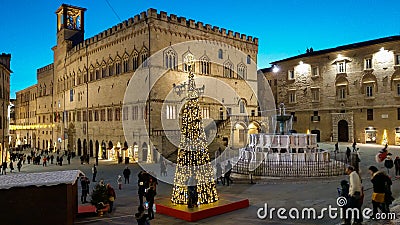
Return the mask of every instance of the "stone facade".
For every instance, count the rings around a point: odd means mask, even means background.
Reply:
[[[299,132],[306,132],[317,133],[320,141],[334,141],[370,143],[379,143],[400,144],[399,127],[400,123],[400,36],[394,36],[317,51],[310,50],[306,53],[271,63],[280,70],[276,73],[278,86],[277,91],[277,102],[284,102],[288,110],[294,117],[293,128]]]
[[[57,44],[54,48],[54,62],[38,70],[36,119],[38,124],[47,125],[35,129],[36,135],[32,135],[33,142],[37,148],[53,148],[70,150],[79,155],[88,155],[108,158],[123,157],[132,157],[140,161],[155,161],[160,157],[154,148],[162,148],[160,152],[171,152],[170,143],[163,146],[165,134],[161,122],[165,112],[166,95],[174,90],[174,85],[178,85],[185,81],[186,76],[184,60],[188,52],[198,59],[202,58],[210,60],[209,69],[204,72],[201,62],[196,62],[195,73],[200,77],[212,77],[223,82],[239,93],[236,99],[212,99],[202,98],[203,106],[208,109],[210,118],[217,119],[221,116],[225,120],[228,114],[238,113],[241,100],[246,103],[246,113],[257,112],[257,99],[251,97],[251,88],[257,88],[256,66],[258,47],[258,39],[217,27],[152,9],[147,10],[90,38],[84,39],[84,8],[66,5],[62,5],[57,11]],[[143,79],[144,85],[139,86],[142,92],[148,91],[148,85],[154,85],[150,92],[149,101],[142,100],[127,104],[123,100],[132,77],[142,75],[140,71],[144,72]],[[204,40],[213,47],[199,51],[189,47],[185,49],[174,47],[180,43],[189,41],[200,42]],[[131,129],[128,134],[123,132],[123,122],[140,118],[145,121],[146,127]],[[174,62],[172,66],[165,61],[166,53],[173,55]],[[164,70],[163,76],[157,79],[151,74]],[[182,99],[171,99],[171,104],[177,106]],[[162,58],[149,60],[153,55],[161,54]],[[212,91],[211,86],[205,86],[205,92]],[[146,129],[150,131],[154,144],[149,139],[149,135]],[[227,66],[233,72],[226,76]]]
[[[5,150],[9,148],[9,126],[8,111],[10,103],[10,79],[11,69],[10,64],[11,58],[11,54],[2,53],[0,56],[0,103],[1,101],[0,110],[0,136],[1,144],[0,148],[1,162],[6,159],[7,155]]]

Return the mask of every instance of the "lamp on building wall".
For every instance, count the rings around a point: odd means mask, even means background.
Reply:
[[[272,72],[275,73],[279,72],[280,69],[279,68],[277,65],[273,65],[272,68]]]

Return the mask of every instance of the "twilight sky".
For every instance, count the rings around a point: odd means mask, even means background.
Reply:
[[[85,39],[95,35],[150,8],[191,19],[255,37],[259,38],[258,68],[269,67],[271,62],[304,53],[306,49],[312,47],[315,51],[363,41],[400,34],[400,0],[338,0],[334,1],[318,0],[255,0],[249,1],[215,0],[189,1],[165,0],[30,0],[8,0],[0,2],[1,13],[3,18],[0,22],[0,53],[11,53],[11,98],[15,98],[15,92],[23,89],[36,83],[36,70],[51,63],[53,59],[53,53],[51,49],[56,43],[56,17],[55,12],[62,3],[88,8],[85,14]]]

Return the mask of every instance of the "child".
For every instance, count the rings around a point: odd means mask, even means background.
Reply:
[[[117,181],[119,190],[123,189],[122,188],[122,176],[120,175],[118,175]]]

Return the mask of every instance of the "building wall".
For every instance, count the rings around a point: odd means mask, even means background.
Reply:
[[[258,47],[258,39],[221,28],[198,22],[174,15],[150,9],[85,40],[79,39],[85,30],[67,30],[60,25],[57,34],[57,45],[53,48],[54,54],[54,63],[38,70],[38,88],[45,83],[47,88],[53,75],[53,89],[52,102],[49,96],[38,97],[38,106],[44,104],[47,108],[38,108],[37,114],[51,118],[51,110],[53,115],[60,115],[51,127],[44,128],[38,131],[41,140],[63,140],[56,146],[82,154],[97,155],[94,151],[90,150],[90,142],[102,144],[111,142],[115,147],[118,142],[122,145],[127,140],[123,132],[123,103],[125,92],[131,78],[138,69],[134,64],[134,59],[137,54],[139,66],[151,55],[169,46],[186,41],[211,40],[216,43],[213,49],[205,52],[211,61],[218,61],[211,68],[210,76],[221,80],[237,90],[242,99],[246,99],[248,111],[256,110],[257,106],[256,98],[251,99],[250,89],[240,89],[245,80],[236,78],[223,78],[223,63],[229,59],[234,66],[234,71],[241,62],[247,66],[247,82],[256,89],[256,67]],[[140,103],[140,113],[147,122],[151,117],[151,129],[157,130],[162,128],[160,124],[161,106],[159,101],[172,89],[172,85],[180,83],[186,79],[187,73],[182,73],[182,67],[183,56],[189,49],[181,50],[176,49],[177,66],[165,83],[152,80],[156,85],[151,94],[151,110],[146,110],[145,102]],[[131,130],[133,141],[141,148],[149,145],[148,136],[144,129]],[[162,60],[156,63],[152,62],[151,66],[157,70],[167,70]],[[224,58],[217,60],[219,48],[224,50]],[[196,52],[192,49],[194,56],[198,59],[205,51]],[[121,72],[117,74],[116,67],[117,63],[121,63]],[[124,61],[128,61],[128,69],[124,71]],[[228,100],[237,106],[233,111],[237,110],[238,104],[232,99]],[[64,9],[62,5],[56,13],[62,13]],[[215,105],[213,116],[219,115]],[[109,68],[113,68],[113,75],[109,75]],[[104,67],[106,72],[104,78],[101,74]],[[247,64],[247,58],[252,59],[251,64]],[[100,77],[96,80],[96,70]],[[245,53],[239,56],[239,50]],[[104,120],[100,117],[104,111]],[[88,114],[86,121],[83,114]],[[228,99],[217,99],[222,102]],[[86,150],[84,150],[84,142],[86,142]],[[110,120],[109,112],[113,113]],[[75,37],[70,38],[75,31]],[[210,92],[213,88],[205,89]],[[146,91],[145,85],[142,91]],[[133,118],[131,114],[127,118]],[[146,67],[142,68],[147,71]]]
[[[376,144],[386,141],[383,134],[386,129],[388,144],[395,144],[395,128],[400,127],[400,122],[397,111],[400,103],[398,88],[400,72],[400,66],[397,58],[400,53],[400,36],[395,36],[324,50],[311,52],[273,63],[279,67],[278,78],[278,102],[284,102],[288,110],[295,115],[297,120],[294,124],[295,129],[301,132],[320,130],[321,141],[339,140],[341,133],[338,127],[338,121],[343,120],[347,121],[349,128],[348,142],[355,140],[362,143],[366,143],[366,128],[371,127],[376,131]],[[367,120],[367,110],[373,110],[373,120]],[[339,71],[340,63],[345,63],[345,71]],[[371,68],[366,68],[367,59],[371,59]],[[316,89],[319,93],[319,98],[313,98]],[[318,68],[319,73],[314,76],[313,68]],[[294,71],[294,78],[290,79],[289,71]],[[295,100],[290,100],[291,93],[295,93]],[[368,96],[367,89],[370,89],[372,94]],[[314,113],[317,117],[312,121]]]
[[[8,149],[9,141],[9,126],[8,113],[8,109],[10,102],[10,79],[11,69],[10,65],[11,59],[11,54],[2,53],[0,56],[0,113],[0,135],[1,147],[0,149],[1,159],[2,162],[6,157],[4,149]]]

